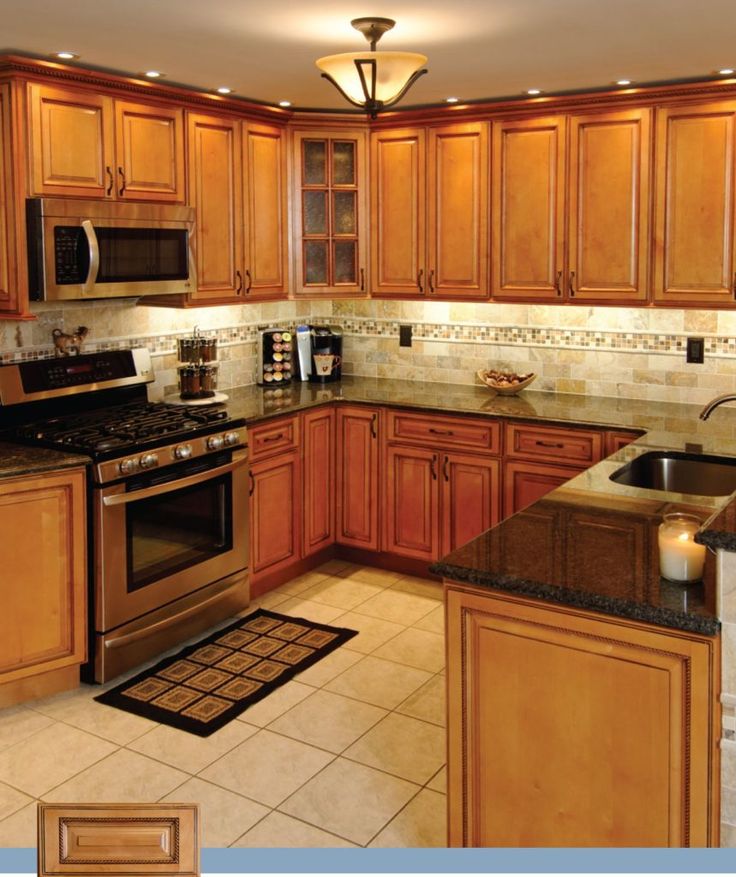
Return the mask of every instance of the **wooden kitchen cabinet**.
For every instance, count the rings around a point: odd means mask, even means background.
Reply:
[[[609,456],[639,438],[644,433],[625,430],[610,430],[605,432],[604,445],[604,456]]]
[[[586,467],[557,466],[546,463],[538,463],[522,460],[508,460],[504,460],[503,480],[503,516],[508,517],[527,507],[580,473]]]
[[[719,641],[712,638],[489,591],[484,592],[447,582],[448,801],[450,846],[457,847],[698,847],[718,844]]]
[[[423,128],[381,131],[371,134],[371,161],[372,293],[423,295],[440,298],[486,298],[488,294],[488,175],[489,151],[487,122],[478,122]]]
[[[322,407],[312,411],[304,412],[301,417],[303,484],[302,515],[303,519],[302,540],[302,556],[306,557],[332,544],[335,538],[335,413],[333,407]]]
[[[295,294],[366,294],[369,288],[366,275],[367,251],[367,185],[366,136],[364,131],[296,130],[293,137],[294,171],[294,196],[293,201]]]
[[[11,103],[10,88],[6,83],[0,86],[0,312],[11,314],[20,310],[23,304],[18,296],[18,253],[16,249],[16,231],[12,152],[11,129],[10,121],[11,113]]]
[[[86,476],[83,468],[0,480],[0,529],[5,547],[0,589],[3,609],[0,624],[0,707],[78,686],[80,665],[86,660],[87,627],[86,540]]]
[[[339,405],[336,412],[336,541],[340,544],[373,551],[379,551],[379,439],[380,409],[367,406]]]
[[[646,301],[648,284],[651,125],[649,109],[635,109],[602,113],[493,122],[492,293],[495,298],[514,300],[585,301]]]
[[[440,465],[440,453],[433,449],[390,444],[386,447],[384,470],[384,501],[383,508],[385,539],[384,549],[393,554],[429,561],[437,560],[440,553],[440,509],[438,472]]]
[[[736,263],[734,259],[736,228],[734,181],[736,137],[736,100],[657,109],[657,132],[654,265],[654,303],[710,305],[733,305],[736,298]]]
[[[61,86],[31,83],[28,88],[30,162],[29,193],[37,196],[88,197],[163,202],[183,202],[185,198],[184,143],[183,111],[178,108],[120,100],[90,91]]]
[[[300,457],[297,451],[277,454],[250,464],[250,552],[251,586],[257,585],[258,581],[266,575],[273,573],[299,559],[300,553],[301,506],[301,470]]]
[[[501,464],[499,460],[478,455],[447,452],[442,455],[441,484],[441,507],[442,541],[441,556],[454,550],[497,524],[501,520],[500,503]]]

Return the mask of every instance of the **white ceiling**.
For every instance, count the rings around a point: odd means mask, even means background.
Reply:
[[[452,95],[468,100],[520,95],[532,86],[548,92],[606,87],[625,76],[639,83],[708,77],[723,66],[736,66],[736,7],[733,0],[473,0],[317,0],[89,0],[0,0],[0,50],[47,56],[54,51],[69,49],[81,55],[79,63],[133,75],[152,68],[166,72],[168,81],[207,90],[228,84],[239,96],[273,104],[287,98],[297,108],[347,109],[347,104],[320,75],[313,61],[321,55],[362,49],[367,43],[349,24],[351,18],[373,15],[395,18],[398,25],[381,40],[380,49],[417,51],[428,55],[428,71],[405,97],[402,106],[437,103]]]

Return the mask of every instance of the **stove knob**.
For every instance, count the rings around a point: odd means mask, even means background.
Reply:
[[[208,438],[206,443],[209,450],[220,450],[224,445],[224,441],[223,436],[219,435],[213,435]]]
[[[149,469],[154,467],[158,465],[158,455],[154,453],[148,453],[143,455],[139,459],[139,464],[142,469]]]
[[[118,466],[119,473],[122,475],[127,475],[131,474],[137,470],[138,466],[138,461],[133,458],[129,458],[121,461]]]
[[[183,444],[175,447],[174,450],[174,457],[179,460],[184,460],[190,458],[192,455],[192,448],[191,444]]]
[[[225,433],[223,437],[224,442],[225,446],[231,446],[236,444],[240,441],[240,437],[238,433],[234,431],[230,431]]]

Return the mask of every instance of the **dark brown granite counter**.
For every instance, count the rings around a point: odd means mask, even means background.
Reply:
[[[86,456],[38,447],[29,447],[6,442],[0,442],[0,479],[4,479],[14,477],[83,466],[89,463],[90,459]]]

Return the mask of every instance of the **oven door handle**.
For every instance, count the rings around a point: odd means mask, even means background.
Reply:
[[[117,506],[159,495],[178,489],[198,484],[217,476],[231,472],[246,464],[249,456],[245,455],[227,464],[192,475],[151,487],[125,493],[115,494],[103,497],[104,506]]]
[[[93,292],[98,277],[100,259],[99,244],[93,224],[90,220],[84,220],[81,224],[82,229],[86,237],[89,251],[89,268],[87,277],[82,287],[82,291],[85,295]]]

